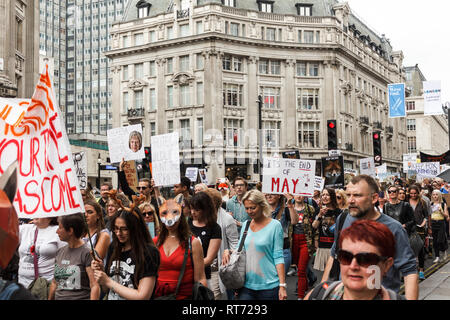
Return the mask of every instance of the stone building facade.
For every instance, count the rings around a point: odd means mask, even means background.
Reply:
[[[401,172],[401,155],[406,152],[406,119],[388,119],[387,88],[388,83],[404,82],[403,55],[401,51],[395,52],[386,38],[376,34],[352,14],[348,4],[331,0],[302,2],[293,0],[273,1],[234,0],[214,1],[129,1],[122,21],[113,24],[111,29],[112,47],[105,55],[111,59],[113,128],[141,122],[144,129],[144,142],[148,147],[152,135],[168,133],[178,130],[180,134],[180,150],[183,168],[190,166],[207,167],[209,179],[227,176],[245,175],[252,180],[259,180],[255,164],[258,158],[259,147],[258,138],[259,119],[258,96],[262,97],[261,123],[264,157],[298,149],[302,158],[319,160],[328,155],[327,120],[337,119],[338,146],[344,156],[346,169],[358,169],[359,160],[373,155],[372,135],[374,131],[382,131],[383,158],[391,172]],[[316,169],[320,173],[320,160]]]

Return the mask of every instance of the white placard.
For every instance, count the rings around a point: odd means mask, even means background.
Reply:
[[[361,175],[366,175],[375,176],[375,165],[374,158],[372,157],[368,158],[362,159],[360,161],[360,171]]]
[[[194,183],[197,181],[198,169],[197,167],[190,167],[186,168],[185,176],[191,180],[191,182],[195,182]]]
[[[417,155],[415,154],[403,154],[403,172],[406,173],[409,171],[413,163],[414,164],[417,163]]]
[[[425,116],[432,115],[441,115],[445,113],[442,108],[441,99],[441,81],[423,81],[424,113]]]
[[[111,163],[121,162],[123,158],[125,161],[134,160],[141,160],[145,158],[145,153],[143,144],[142,131],[142,126],[139,124],[124,127],[111,129],[107,131],[108,144],[109,152]]]
[[[426,162],[424,163],[418,163],[412,164],[411,168],[410,168],[409,172],[414,172],[419,176],[423,178],[427,177],[429,178],[433,178],[440,174],[440,163],[438,162]]]
[[[293,195],[300,195],[308,197],[312,197],[314,192],[315,172],[315,168],[316,162],[314,161],[292,159],[274,158],[264,158],[263,163],[263,181],[262,192],[270,194],[282,194],[289,193]]]
[[[169,134],[159,135],[151,137],[152,168],[152,175],[155,182],[155,186],[168,186],[180,183],[180,168],[179,145],[179,135],[177,131]]]
[[[319,176],[315,176],[314,185],[314,191],[318,191],[322,192],[323,188],[324,190],[325,178]]]
[[[72,157],[76,174],[78,178],[80,189],[86,189],[87,187],[88,180],[87,171],[87,157],[85,152],[83,151],[76,153],[72,153]]]
[[[199,173],[201,182],[204,183],[208,185],[208,181],[206,173],[206,169],[199,169]]]

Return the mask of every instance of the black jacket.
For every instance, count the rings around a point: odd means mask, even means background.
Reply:
[[[414,211],[409,203],[402,201],[400,201],[402,207],[400,213],[399,217],[393,216],[388,213],[387,206],[391,205],[390,203],[386,203],[383,208],[383,213],[388,215],[398,221],[403,225],[405,225],[406,230],[408,234],[408,235],[412,233],[411,232],[415,231],[416,221],[415,217],[414,216]]]

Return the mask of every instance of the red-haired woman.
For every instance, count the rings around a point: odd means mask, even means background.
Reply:
[[[394,236],[388,227],[384,224],[369,220],[360,220],[355,222],[348,228],[342,231],[339,238],[339,243],[338,260],[340,264],[342,281],[330,282],[322,283],[307,295],[306,299],[311,300],[404,300],[404,298],[393,291],[385,288],[381,285],[381,281],[384,276],[393,265],[396,249]]]

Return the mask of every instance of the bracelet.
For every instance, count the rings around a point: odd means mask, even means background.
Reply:
[[[315,218],[315,221],[319,221],[322,220],[322,217],[319,217],[318,214]]]
[[[282,287],[287,288],[287,284],[285,283],[281,283],[280,282],[279,287]]]

